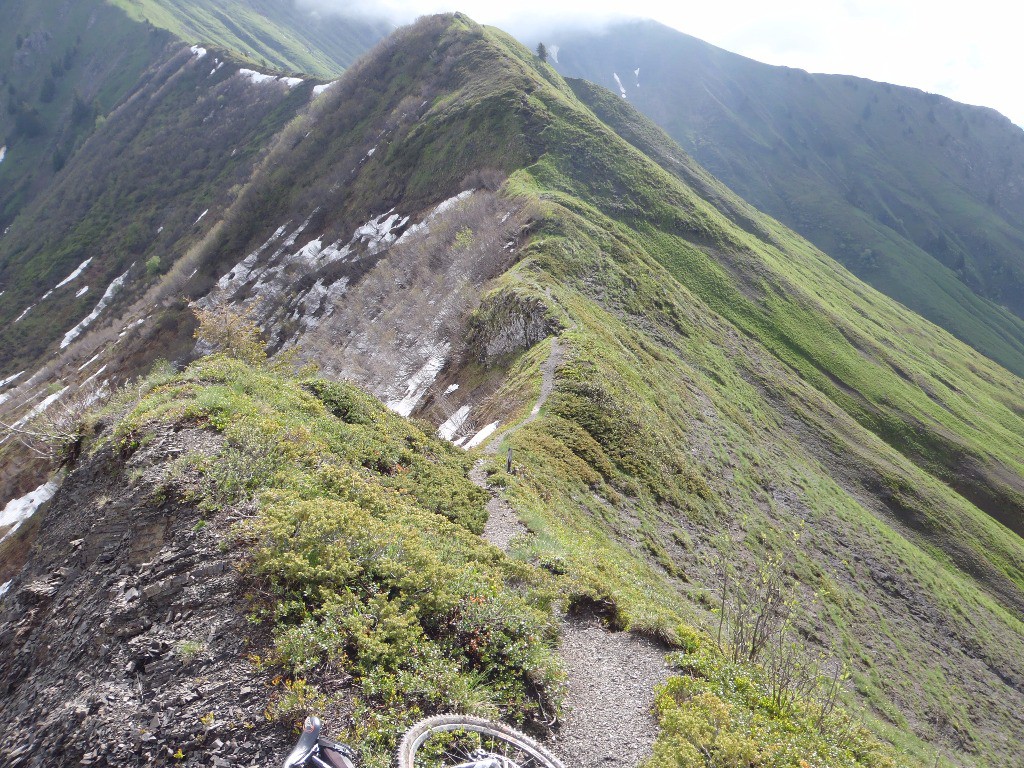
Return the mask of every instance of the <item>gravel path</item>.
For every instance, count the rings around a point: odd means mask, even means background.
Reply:
[[[658,729],[652,713],[655,686],[667,679],[668,669],[664,660],[666,649],[641,637],[625,633],[611,633],[602,628],[596,619],[565,619],[562,624],[562,641],[559,649],[567,671],[567,691],[564,714],[550,746],[569,768],[635,768],[649,755]],[[485,459],[481,458],[469,473],[470,480],[491,495],[487,508],[489,516],[482,536],[506,552],[513,538],[529,533],[510,505],[488,484],[484,467]],[[483,449],[486,454],[495,455],[503,439],[536,418],[554,387],[554,373],[563,358],[563,347],[557,338],[552,341],[551,353],[542,365],[541,391],[529,416],[518,425],[489,441]]]
[[[563,623],[561,652],[568,675],[564,719],[551,747],[567,766],[579,768],[596,768],[600,766],[634,768],[650,755],[658,729],[652,713],[655,686],[667,679],[668,669],[664,660],[666,650],[643,638],[626,632],[610,633],[593,621],[568,619]]]
[[[483,467],[484,459],[479,459],[469,474],[469,479],[479,487],[489,492],[491,497],[486,506],[488,518],[482,535],[484,539],[498,547],[503,551],[508,552],[512,540],[518,536],[526,534],[528,530],[507,502],[498,496],[495,490],[486,483],[486,473]]]

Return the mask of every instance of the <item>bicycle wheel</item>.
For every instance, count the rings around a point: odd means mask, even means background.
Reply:
[[[398,749],[397,768],[530,768],[565,768],[562,762],[552,755],[548,750],[526,735],[506,725],[470,716],[458,715],[439,715],[418,722],[407,731]]]

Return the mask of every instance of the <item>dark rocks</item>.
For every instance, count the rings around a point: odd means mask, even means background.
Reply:
[[[146,505],[139,500],[153,497],[156,486],[168,490],[163,474],[170,447],[180,452],[218,446],[206,433],[164,432],[129,460],[109,454],[87,458],[68,478],[42,526],[37,549],[0,604],[0,765],[12,768],[151,765],[234,766],[278,764],[290,745],[291,734],[264,718],[270,685],[248,660],[250,653],[267,653],[250,635],[239,572],[219,543],[216,519],[200,531],[192,531],[200,513],[170,489],[158,504]]]
[[[530,348],[550,335],[558,334],[562,326],[550,313],[546,302],[542,297],[523,295],[513,292],[503,292],[485,298],[471,322],[470,339],[469,344],[479,362],[487,365],[507,356]]]

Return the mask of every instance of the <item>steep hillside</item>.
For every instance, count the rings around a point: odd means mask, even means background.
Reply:
[[[658,693],[661,730],[650,765],[701,765],[706,754],[752,766],[1022,765],[1024,617],[1024,381],[858,279],[802,238],[740,200],[621,99],[584,83],[569,83],[510,38],[458,15],[431,17],[393,34],[308,107],[282,85],[225,72],[220,87],[273,88],[296,110],[245,179],[164,247],[166,274],[134,279],[132,293],[61,350],[55,336],[46,368],[27,382],[5,383],[13,416],[55,407],[88,377],[116,384],[157,356],[191,357],[189,300],[209,319],[230,306],[248,309],[194,351],[258,321],[273,351],[286,353],[276,370],[255,355],[256,369],[219,357],[125,387],[98,437],[91,426],[64,436],[62,457],[80,462],[38,521],[47,536],[105,450],[155,450],[137,481],[163,471],[187,481],[152,497],[131,493],[132,504],[189,506],[177,530],[207,509],[221,547],[252,567],[253,645],[267,676],[288,679],[291,709],[263,698],[284,720],[305,708],[323,708],[380,762],[398,724],[420,712],[468,706],[504,712],[542,730],[558,703],[552,607],[575,610],[672,645],[675,675]],[[505,557],[479,543],[484,499],[463,477],[471,463],[350,390],[287,374],[289,353],[359,385],[465,448],[482,447],[487,484],[529,528]],[[785,593],[793,630],[779,637],[794,656],[734,653],[716,630],[744,587],[763,576]],[[37,658],[31,629],[11,629],[32,601],[72,597],[90,559],[65,565],[36,555],[10,583],[3,623],[22,662]],[[808,688],[779,690],[773,663],[819,655],[821,667],[850,682],[831,704]],[[179,460],[181,446],[160,447],[161,435],[195,429],[221,460]],[[23,734],[40,718],[31,682],[5,702]],[[437,547],[471,577],[393,561],[435,557]],[[65,760],[79,759],[88,725],[67,723]],[[46,694],[79,701],[83,679],[69,672]],[[127,671],[163,687],[170,661]],[[178,722],[173,713],[152,727],[161,748]],[[159,528],[140,563],[175,543]],[[167,617],[158,591],[133,610]],[[178,608],[153,637],[171,647]],[[407,669],[387,654],[429,648]],[[394,680],[369,673],[377,658],[391,660]],[[237,758],[254,761],[261,748],[233,744]],[[136,747],[113,745],[103,759],[114,763]],[[242,519],[241,542],[218,526]],[[480,628],[499,619],[509,625],[496,635]],[[426,588],[409,574],[433,574]],[[480,641],[499,643],[497,658]]]
[[[277,133],[311,100],[315,83],[295,79],[284,83],[271,77],[258,84],[235,64],[226,64],[214,53],[195,52],[180,44],[161,64],[151,69],[141,87],[111,114],[51,185],[11,226],[0,242],[0,273],[4,294],[0,309],[0,365],[12,373],[34,366],[47,349],[63,349],[87,327],[83,324],[97,306],[115,308],[172,269],[176,258],[213,226],[217,218],[206,213],[228,207]]]
[[[94,129],[95,125],[135,87],[144,72],[161,59],[171,36],[150,26],[134,23],[122,12],[102,2],[73,2],[54,0],[26,3],[5,0],[0,3],[0,18],[5,19],[0,34],[0,227],[0,233],[10,224],[18,212],[45,188]]]
[[[816,75],[788,68],[768,66],[727,52],[651,21],[617,25],[603,32],[554,34],[548,42],[559,44],[557,70],[568,75],[585,78],[619,93],[660,125],[703,166],[749,202],[795,229],[860,277],[1019,374],[1024,373],[1023,323],[1024,307],[1024,191],[1019,182],[1019,169],[1024,166],[1024,131],[990,109],[966,106],[936,95],[851,77]]]
[[[363,15],[347,17],[337,14],[320,14],[301,6],[293,0],[120,0],[107,0],[113,5],[120,7],[134,19],[168,30],[180,39],[191,43],[208,44],[234,52],[265,67],[289,73],[303,73],[328,78],[336,76],[394,27],[390,23]]]
[[[81,320],[121,274],[128,283],[149,282],[169,269],[173,260],[163,257],[171,244],[186,250],[192,235],[202,233],[201,216],[211,205],[227,205],[271,140],[321,88],[298,77],[265,76],[238,63],[248,52],[280,69],[337,74],[385,32],[383,26],[331,17],[317,22],[291,2],[216,4],[185,2],[125,5],[124,11],[103,2],[46,2],[0,6],[6,24],[0,38],[0,67],[5,91],[0,97],[0,143],[0,316],[4,329],[0,343],[0,365],[14,373],[35,364],[46,347]],[[127,227],[115,225],[127,213],[132,219]],[[260,39],[275,51],[252,46]],[[206,43],[188,47],[182,41]]]
[[[359,743],[365,765],[388,767],[395,728],[425,709],[455,705],[478,714],[522,719],[557,696],[558,666],[550,651],[550,575],[505,557],[475,535],[482,528],[483,496],[465,477],[468,459],[460,450],[427,435],[355,388],[218,357],[202,361],[179,376],[160,369],[97,416],[85,457],[54,498],[39,538],[40,551],[0,603],[1,656],[0,751],[6,765],[209,765],[209,760],[280,765],[293,737],[288,725],[311,709],[328,714],[331,732]]]

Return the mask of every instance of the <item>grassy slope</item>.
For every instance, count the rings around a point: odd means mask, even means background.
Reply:
[[[525,473],[503,481],[541,535],[529,556],[572,574],[593,596],[607,596],[620,623],[677,638],[676,622],[700,618],[702,590],[682,587],[678,573],[710,588],[716,534],[739,537],[740,562],[756,551],[778,552],[807,588],[829,595],[805,628],[854,664],[857,689],[924,763],[933,758],[918,739],[931,739],[963,758],[978,749],[981,765],[1014,753],[1008,741],[1019,726],[1015,693],[998,676],[1018,676],[1024,551],[1019,540],[949,487],[949,481],[994,492],[1019,524],[1021,381],[935,327],[871,289],[792,233],[750,208],[687,161],[670,173],[616,135],[553,73],[510,40],[460,19],[427,21],[395,38],[346,76],[287,143],[288,163],[271,162],[238,203],[247,211],[275,211],[275,220],[250,215],[231,222],[210,247],[210,254],[242,254],[264,240],[279,218],[306,216],[314,205],[336,212],[326,237],[350,231],[367,213],[399,205],[411,211],[454,192],[470,169],[492,164],[511,172],[508,193],[529,198],[544,211],[523,261],[494,288],[554,296],[573,351],[545,415],[513,438]],[[517,362],[503,397],[529,404],[521,385],[544,357],[539,349]],[[341,192],[326,190],[383,132],[387,143]],[[623,133],[652,131],[639,117],[607,112]],[[632,137],[654,155],[665,148],[664,139]],[[935,670],[933,643],[941,649],[941,667]]]
[[[252,592],[249,605],[254,625],[251,660],[272,693],[266,716],[291,725],[312,711],[328,715],[335,734],[360,746],[362,763],[380,768],[390,765],[397,734],[422,715],[453,706],[463,711],[517,721],[541,718],[540,707],[558,702],[560,671],[551,651],[554,634],[550,608],[556,594],[553,578],[543,571],[508,558],[477,536],[483,525],[485,495],[466,478],[471,460],[462,452],[387,411],[380,402],[352,387],[215,355],[195,363],[180,374],[160,368],[107,408],[114,426],[101,438],[129,454],[165,427],[202,427],[223,435],[224,445],[216,456],[184,455],[169,467],[167,488],[180,488],[175,479],[195,477],[190,493],[199,513],[198,531],[225,506],[252,511],[229,534],[218,528],[221,545],[236,551]]]
[[[330,17],[315,23],[293,4],[255,0],[226,7],[221,3],[63,3],[46,0],[38,3],[0,5],[5,24],[0,39],[1,105],[0,142],[8,151],[0,167],[0,229],[11,228],[0,244],[0,317],[3,321],[0,366],[12,372],[36,364],[49,345],[89,312],[112,279],[134,263],[128,295],[171,267],[174,257],[188,249],[193,234],[188,227],[210,204],[229,202],[232,189],[245,180],[259,151],[309,99],[309,87],[300,87],[275,103],[270,91],[224,85],[234,70],[233,65],[204,80],[208,70],[196,65],[184,77],[166,64],[174,54],[172,33],[185,40],[212,44],[287,71],[309,71],[328,78],[337,74],[387,31],[385,26]],[[70,291],[90,282],[90,293],[78,298],[57,295],[15,326],[13,320],[88,257],[93,257],[89,272]],[[106,117],[136,88],[144,95],[128,101],[109,124]],[[216,113],[216,130],[193,130]],[[118,226],[127,210],[133,218],[128,226]],[[172,156],[188,158],[182,162],[165,162]],[[196,100],[196,88],[206,92]]]
[[[981,764],[1011,756],[1018,715],[995,670],[1016,670],[1020,648],[1024,550],[1022,542],[949,487],[965,458],[990,475],[1019,524],[1021,381],[856,279],[803,240],[718,189],[720,206],[742,211],[740,226],[619,138],[582,105],[560,79],[502,36],[487,32],[481,45],[501,47],[508,79],[530,78],[530,110],[543,120],[543,152],[536,163],[510,180],[510,192],[547,199],[547,216],[507,286],[526,281],[551,290],[571,327],[572,362],[564,367],[546,415],[513,438],[525,470],[523,477],[503,478],[540,533],[536,554],[609,588],[624,624],[670,633],[674,619],[692,610],[664,571],[692,570],[695,581],[711,580],[706,561],[714,533],[732,533],[749,549],[777,552],[807,586],[827,594],[813,632],[825,634],[855,666],[856,686],[893,725],[966,754],[978,750]],[[941,645],[944,659],[936,670],[932,642]],[[906,739],[926,762],[929,750]]]
[[[305,73],[327,78],[335,77],[391,29],[389,23],[334,16],[321,17],[298,7],[290,0],[279,2],[272,0],[235,0],[226,3],[212,0],[108,0],[124,9],[131,17],[170,31],[182,40],[194,43],[209,44],[235,52],[264,66],[279,71]]]
[[[5,19],[0,39],[0,144],[9,148],[0,168],[0,231],[8,225],[19,211],[48,185],[55,173],[93,131],[97,116],[104,116],[137,85],[144,72],[162,57],[170,35],[135,23],[122,12],[101,2],[64,3],[57,0],[43,0],[34,3],[0,2],[0,16]]]
[[[682,642],[707,613],[720,534],[734,538],[736,562],[748,565],[757,553],[775,552],[811,597],[800,623],[812,643],[824,644],[853,665],[854,684],[879,730],[912,751],[911,762],[933,764],[931,742],[962,764],[1013,764],[1020,725],[1021,594],[1024,587],[1024,545],[949,485],[991,490],[1019,516],[1022,382],[938,329],[863,284],[794,234],[748,207],[687,161],[661,166],[650,158],[672,146],[635,115],[586,99],[634,143],[623,140],[553,72],[505,36],[458,18],[429,19],[378,50],[287,131],[210,242],[204,280],[212,280],[282,220],[322,206],[339,217],[329,225],[342,232],[397,203],[412,211],[457,191],[466,173],[484,164],[512,172],[506,193],[529,199],[538,215],[522,260],[494,288],[547,295],[566,328],[570,351],[542,417],[512,437],[521,471],[511,478],[493,469],[539,535],[520,555],[570,577],[571,592],[606,604],[615,622]],[[153,416],[188,401],[199,416],[254,413],[253,393],[273,393],[275,382],[264,379],[253,389],[239,371],[215,372],[212,389],[199,373],[150,409]],[[543,344],[512,363],[504,398],[530,405],[521,383],[535,381]],[[351,183],[348,171],[384,129],[390,139]],[[665,749],[672,752],[673,706],[694,709],[685,696],[668,696]],[[283,426],[312,413],[286,390]],[[717,690],[738,712],[761,713],[755,685],[753,701]],[[726,688],[738,675],[713,661]]]
[[[0,279],[6,292],[1,305],[0,362],[5,370],[18,371],[32,365],[95,306],[109,282],[132,266],[119,302],[134,297],[163,274],[216,220],[218,211],[231,203],[276,134],[309,103],[311,83],[294,88],[255,86],[234,75],[236,67],[228,64],[211,76],[213,54],[199,61],[183,46],[160,66],[152,69],[137,93],[108,118],[45,193],[18,218],[0,243]],[[39,299],[89,257],[93,260],[80,279],[40,303]],[[18,324],[12,323],[26,307],[39,302]],[[91,288],[83,297],[74,295],[85,284]],[[207,208],[211,214],[196,222]]]
[[[650,22],[622,26],[607,34],[561,39],[560,70],[613,88],[612,70],[626,77],[628,99],[655,121],[710,171],[753,204],[791,226],[864,279],[1020,375],[1024,370],[1021,314],[1024,309],[1024,265],[1019,256],[1024,238],[1019,226],[1024,201],[1013,184],[1013,169],[1023,163],[1024,132],[993,112],[916,91],[852,78],[811,76],[803,72],[758,64]],[[641,87],[634,87],[631,72],[639,66]]]

